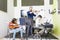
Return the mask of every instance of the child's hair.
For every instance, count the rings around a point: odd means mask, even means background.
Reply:
[[[40,16],[39,14],[38,17],[42,18],[41,14]]]
[[[14,23],[16,22],[14,21],[17,21],[16,17],[15,19],[14,17],[11,22]]]

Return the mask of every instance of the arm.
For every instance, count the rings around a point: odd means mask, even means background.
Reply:
[[[31,14],[28,10],[27,14],[30,15],[36,16],[32,11]]]
[[[41,19],[41,24],[44,25],[44,21],[45,20]]]
[[[9,23],[9,28],[11,29],[18,28],[20,26],[17,24]]]
[[[29,15],[31,15],[29,11],[26,13]]]
[[[17,23],[13,23],[13,25],[15,28],[19,28],[19,24],[16,22]]]
[[[14,24],[10,22],[9,24],[9,28],[11,29],[15,28],[13,26]]]
[[[37,16],[33,13],[32,14],[33,16]]]

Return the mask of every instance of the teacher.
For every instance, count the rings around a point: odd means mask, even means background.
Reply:
[[[29,11],[27,12],[28,18],[33,19],[33,16],[37,16],[33,13],[33,7],[29,7]]]
[[[33,17],[37,15],[34,14],[33,7],[29,7],[29,11],[27,11],[27,15],[29,20],[31,21],[27,23],[31,23],[32,24],[27,27],[27,28],[29,32],[28,31],[28,36],[31,36],[33,32],[33,30],[34,30],[32,26],[33,26],[34,22],[33,21]]]

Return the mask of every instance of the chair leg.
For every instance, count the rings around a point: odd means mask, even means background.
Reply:
[[[12,39],[10,37],[10,33],[8,38],[10,39],[8,40]]]

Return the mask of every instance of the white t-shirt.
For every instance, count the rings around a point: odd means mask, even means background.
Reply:
[[[43,20],[44,19],[42,19],[38,17],[37,19],[36,17],[36,24],[35,22],[36,27],[40,27],[38,26],[44,23]]]

